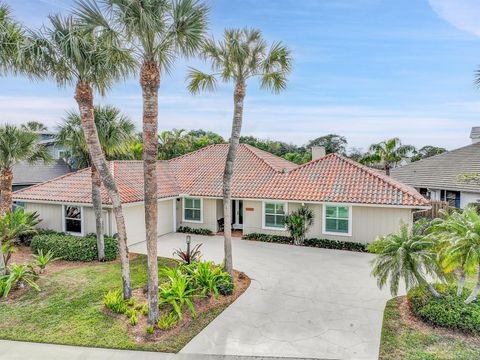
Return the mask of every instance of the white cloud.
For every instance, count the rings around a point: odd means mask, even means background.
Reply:
[[[480,24],[479,20],[480,16],[480,0],[429,0],[430,5],[439,16],[454,26],[464,31],[480,36]]]

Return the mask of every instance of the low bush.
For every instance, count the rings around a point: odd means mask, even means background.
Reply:
[[[116,313],[121,313],[119,314],[125,313],[128,309],[128,307],[123,297],[121,289],[116,291],[109,291],[104,297],[104,306],[108,309]]]
[[[176,326],[179,321],[179,317],[178,316],[175,312],[171,311],[162,315],[158,321],[157,325],[159,329],[163,330],[167,330],[175,326]]]
[[[207,296],[213,293],[216,299],[218,297],[221,289],[223,296],[225,292],[227,292],[233,291],[233,284],[228,273],[224,272],[221,267],[217,266],[212,262],[197,262],[183,267],[188,275],[190,276],[193,282],[193,286],[199,290],[202,296]]]
[[[190,277],[179,269],[166,268],[161,270],[162,276],[166,276],[169,281],[159,286],[159,305],[161,306],[169,304],[181,320],[183,318],[182,314],[186,306],[189,310],[195,319],[196,314],[192,300],[196,297],[196,290],[192,285],[192,281]]]
[[[430,292],[422,290],[418,288],[412,289],[407,296],[413,313],[429,324],[436,326],[459,330],[476,335],[480,334],[480,303],[476,302],[466,305],[464,301],[470,292],[466,289],[461,297],[456,297],[456,287],[452,285],[441,285],[435,285],[436,289],[444,296],[441,298],[435,298]]]
[[[353,242],[324,239],[313,238],[311,239],[305,239],[303,245],[309,247],[313,247],[331,249],[344,250],[360,252],[368,252],[366,244],[359,243]],[[293,244],[293,239],[287,236],[272,235],[268,234],[255,233],[251,233],[244,236],[243,238],[247,240],[251,240],[267,242],[274,243],[289,244]]]
[[[154,332],[154,327],[152,325],[148,325],[145,330],[146,334],[153,334]]]
[[[0,296],[7,297],[12,289],[18,289],[23,288],[27,285],[38,291],[40,291],[39,287],[36,283],[39,277],[35,271],[32,264],[27,264],[17,265],[13,264],[7,268],[7,275],[0,277]]]
[[[97,260],[97,250],[96,237],[93,235],[89,235],[85,237],[81,237],[63,233],[44,233],[33,236],[31,243],[31,247],[33,252],[38,254],[40,250],[44,253],[51,251],[54,257],[69,261],[81,261],[88,262]],[[105,260],[110,261],[114,260],[117,256],[117,242],[114,238],[105,236]]]
[[[180,226],[177,230],[177,232],[182,233],[186,233],[198,235],[204,235],[209,236],[213,235],[213,232],[211,230],[203,228],[192,228],[185,226]]]

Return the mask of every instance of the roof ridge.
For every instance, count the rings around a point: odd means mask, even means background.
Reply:
[[[243,146],[247,149],[254,155],[262,161],[273,170],[276,172],[282,172],[283,168],[281,169],[280,169],[272,164],[266,159],[255,152],[258,151],[268,154],[269,156],[273,156],[278,158],[281,160],[288,162],[293,165],[298,166],[297,164],[296,164],[269,152],[258,148],[249,144],[240,144],[238,145]],[[296,168],[292,170],[290,171],[292,171],[296,169]]]
[[[209,148],[219,146],[217,145],[223,146],[228,145],[230,144],[210,144],[206,146],[191,152],[175,157],[171,159],[165,160],[163,161],[169,162],[169,163],[174,161],[180,159],[191,156],[191,155],[202,152]]]
[[[319,158],[311,160],[309,162],[299,165],[294,169],[289,172],[290,173],[298,170],[302,168],[321,161],[327,158],[332,157],[335,155],[339,155],[335,153],[331,153],[329,154],[328,154]]]

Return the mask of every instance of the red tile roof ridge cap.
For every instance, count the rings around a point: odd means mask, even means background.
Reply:
[[[287,162],[289,162],[289,161],[273,154],[248,144],[239,144],[239,146],[243,146],[244,147],[256,157],[262,161],[273,170],[280,173],[282,172],[284,168],[283,167],[280,169],[272,164],[266,159],[255,151],[259,151],[278,158]],[[297,166],[299,165],[290,162],[293,165]],[[289,170],[291,171],[295,170],[293,169],[294,170]]]
[[[302,164],[298,166],[294,169],[288,172],[288,174],[289,174],[296,171],[300,169],[311,165],[317,163],[326,159],[334,156],[336,155],[340,156],[339,155],[335,153],[331,153],[317,159],[312,160],[306,163]]]
[[[43,182],[35,184],[31,186],[26,187],[13,192],[13,194],[20,194],[23,192],[43,185],[64,178],[83,172],[85,172],[90,169],[90,167],[86,167],[88,168],[85,168],[74,171],[68,173],[52,179],[47,180]]]
[[[173,159],[163,160],[169,163],[173,162],[180,159],[191,156],[197,153],[203,152],[212,147],[221,146],[225,146],[225,145],[229,146],[229,144],[211,144],[196,150],[182,155],[172,158]]]

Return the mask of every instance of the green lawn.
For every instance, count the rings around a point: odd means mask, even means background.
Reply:
[[[420,330],[413,328],[402,320],[399,310],[399,304],[403,301],[403,297],[397,297],[387,302],[384,316],[380,352],[380,359],[387,360],[467,360],[480,359],[480,347],[478,342],[469,341],[427,328]]]
[[[199,315],[187,328],[156,343],[137,344],[128,332],[126,323],[108,316],[101,312],[103,305],[103,295],[109,290],[121,288],[120,263],[104,263],[67,269],[51,273],[42,278],[39,283],[42,290],[40,293],[30,290],[15,300],[7,302],[0,302],[0,339],[16,340],[85,346],[172,352],[177,352],[212,320],[228,306],[221,305]],[[140,256],[130,262],[133,288],[143,287],[147,283],[146,256]],[[159,258],[159,266],[174,266],[175,262],[169,259]]]

